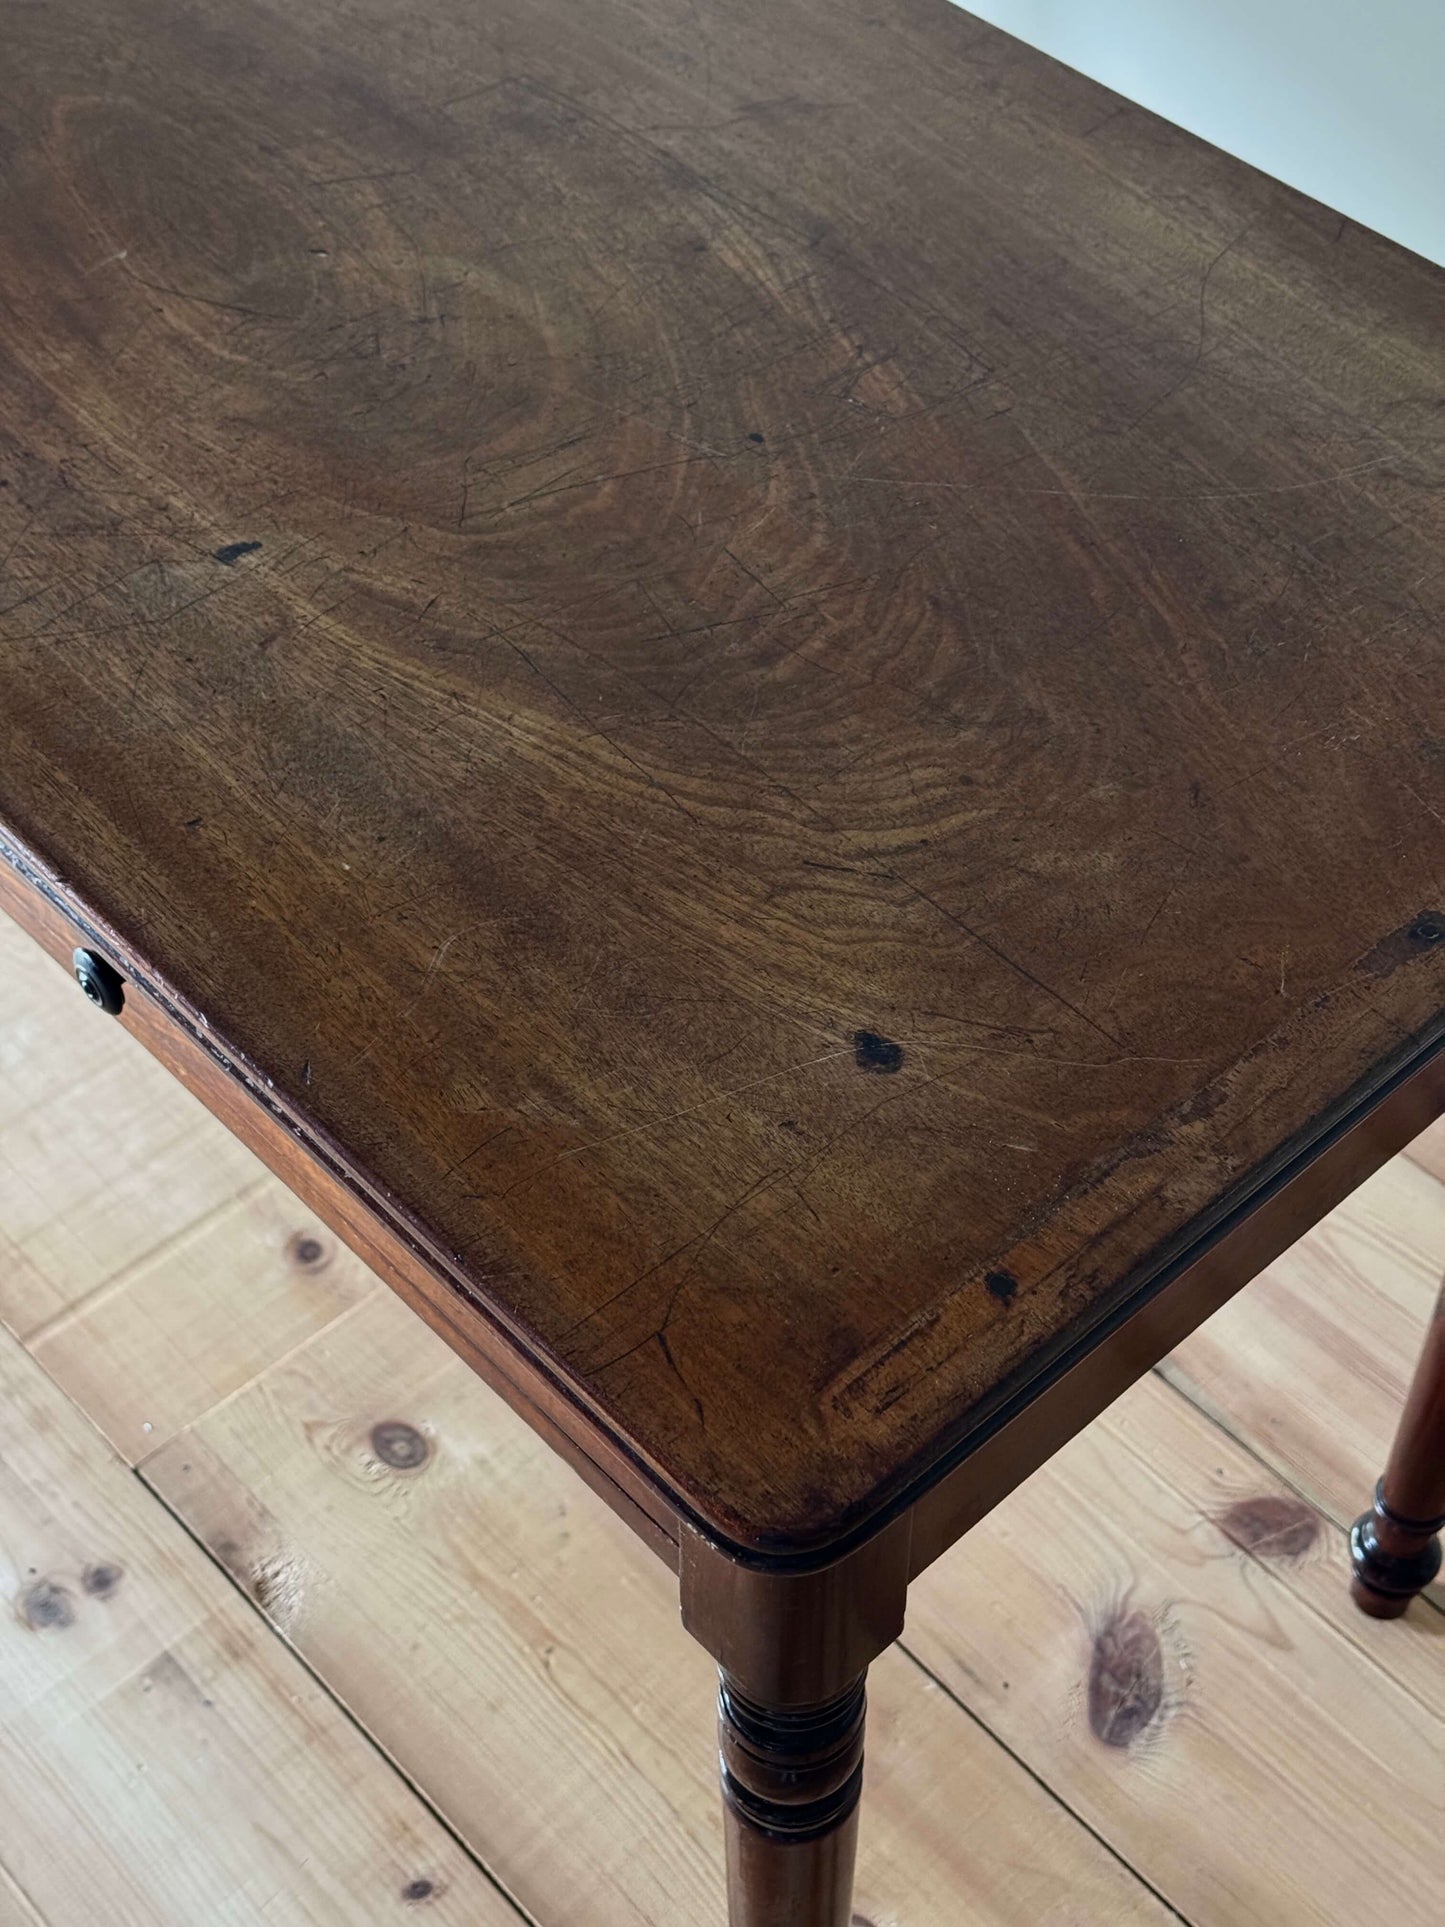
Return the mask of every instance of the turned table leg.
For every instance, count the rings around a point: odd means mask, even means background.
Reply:
[[[730,1927],[849,1927],[862,1770],[865,1693],[861,1677],[836,1697],[815,1706],[779,1708],[756,1704],[724,1671],[719,1698],[719,1730],[727,1857]]]
[[[682,1620],[720,1667],[719,1734],[730,1927],[850,1927],[863,1757],[866,1671],[902,1630],[910,1569],[911,1516],[904,1514],[831,1564],[801,1571],[736,1557],[685,1527],[678,1546]]]
[[[1441,1565],[1440,1531],[1445,1525],[1445,1290],[1441,1291],[1405,1405],[1387,1467],[1377,1487],[1372,1509],[1356,1522],[1351,1535],[1354,1599],[1363,1611],[1381,1619],[1405,1613],[1412,1598],[1433,1580]]]

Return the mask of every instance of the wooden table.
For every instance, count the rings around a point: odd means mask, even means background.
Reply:
[[[1139,1374],[1445,1107],[1445,786],[1436,428],[1442,274],[936,0],[315,0],[151,0],[45,9],[5,0],[0,78],[0,901],[349,1241],[678,1571],[684,1622],[717,1659],[734,1923],[846,1923],[868,1664],[901,1629],[908,1581]],[[1356,1533],[1361,1601],[1397,1611],[1430,1573],[1445,1458],[1445,1324],[1380,1501]]]

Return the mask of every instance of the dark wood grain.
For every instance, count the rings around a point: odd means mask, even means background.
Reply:
[[[486,1318],[682,1514],[746,1548],[816,1549],[864,1528],[1072,1343],[1129,1304],[1258,1184],[1438,1040],[1445,997],[1444,763],[1438,583],[1439,272],[933,0],[542,0],[481,6],[80,0],[65,10],[0,4],[0,823],[75,913],[103,921],[143,975],[389,1223],[424,1241],[463,1318]]]

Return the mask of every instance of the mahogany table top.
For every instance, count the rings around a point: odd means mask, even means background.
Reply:
[[[62,10],[6,2],[0,118],[0,844],[123,939],[126,964],[334,1163],[681,1505],[741,1546],[817,1547],[868,1518],[1287,1159],[1439,1039],[1445,996],[1445,734],[1440,617],[1441,272],[936,0],[314,0],[83,0]]]

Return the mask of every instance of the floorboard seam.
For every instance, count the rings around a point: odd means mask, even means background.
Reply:
[[[448,1815],[333,1689],[323,1674],[269,1617],[187,1521],[145,1477],[141,1467],[131,1467],[132,1477],[176,1524],[212,1567],[222,1576],[268,1633],[282,1644],[362,1740],[402,1782],[517,1917],[529,1927],[543,1927],[538,1920],[499,1879]]]
[[[1298,1478],[1263,1455],[1249,1439],[1233,1428],[1225,1411],[1166,1374],[1166,1360],[1153,1367],[1153,1375],[1173,1393],[1182,1399],[1254,1461],[1269,1476],[1288,1489],[1338,1530],[1348,1532],[1354,1521],[1342,1519],[1333,1509],[1314,1497]],[[1424,1605],[1445,1615],[1445,1600],[1428,1590],[1418,1596]],[[1361,1495],[1361,1511],[1366,1508],[1370,1494]]]
[[[1191,1920],[1168,1900],[1161,1890],[1095,1827],[1084,1818],[1039,1772],[975,1711],[907,1645],[906,1635],[895,1643],[904,1656],[956,1706],[960,1712],[982,1731],[1064,1812],[1147,1891],[1174,1920],[1193,1927]]]
[[[137,1275],[228,1210],[257,1194],[268,1181],[264,1173],[216,1204],[211,1206],[129,1260],[117,1270],[21,1335],[21,1341],[34,1356],[35,1347],[67,1329],[85,1315],[133,1283]]]

